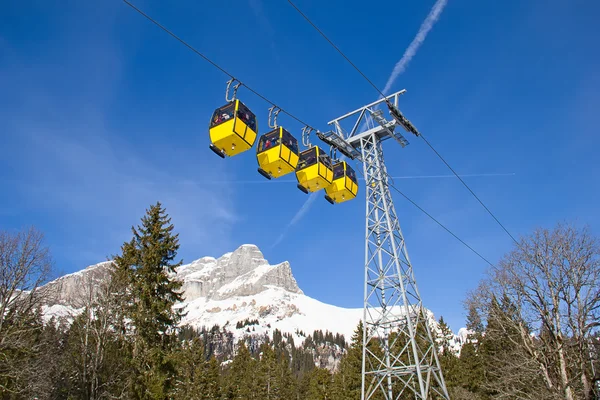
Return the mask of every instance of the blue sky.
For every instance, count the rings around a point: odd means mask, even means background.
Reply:
[[[121,2],[62,2],[60,8],[43,0],[5,3],[0,19],[0,227],[13,230],[32,223],[44,231],[56,262],[56,275],[73,272],[116,253],[150,204],[160,200],[171,215],[181,238],[180,256],[187,262],[206,255],[218,256],[244,243],[257,243],[272,264],[289,259],[298,283],[307,295],[332,304],[347,307],[362,307],[364,247],[364,190],[355,201],[333,207],[319,195],[301,217],[293,219],[308,198],[292,182],[267,182],[257,172],[254,151],[223,161],[209,150],[207,128],[212,111],[223,104],[227,77]],[[449,0],[439,19],[391,90],[407,89],[400,108],[460,174],[507,174],[464,178],[515,236],[568,219],[588,224],[599,233],[598,201],[600,164],[596,154],[600,144],[597,121],[600,102],[599,2],[543,0],[491,2]],[[330,120],[376,99],[379,94],[284,1],[268,0],[227,0],[219,2],[138,2],[134,3],[259,92],[322,131]],[[435,2],[379,2],[297,0],[297,5],[382,89],[393,70]],[[464,325],[463,299],[485,274],[485,264],[400,196],[394,198],[424,304],[456,330]],[[455,178],[395,179],[398,187],[493,262],[511,248],[511,240]],[[410,145],[403,149],[391,140],[384,148],[391,176],[448,175],[449,171],[420,138],[408,137]],[[243,88],[238,95],[258,116],[261,131],[265,130],[268,105]],[[279,123],[297,135],[303,127],[281,113]]]

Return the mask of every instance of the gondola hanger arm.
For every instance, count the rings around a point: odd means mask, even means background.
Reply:
[[[242,85],[242,82],[241,82],[234,78],[231,78],[227,83],[226,93],[225,97],[227,102],[233,102],[236,98],[238,88]],[[239,82],[233,86],[233,94],[230,99],[229,95],[232,88],[231,87],[232,83],[235,82],[235,81]]]
[[[310,134],[314,129],[308,125],[302,128],[302,144],[307,148],[311,148],[312,146],[310,142]]]
[[[330,147],[330,157],[332,161],[333,162],[337,161],[337,149],[335,147],[331,146]]]
[[[274,105],[273,106],[269,108],[268,126],[273,129],[275,129],[278,127],[277,122],[278,115],[281,110],[280,108]]]

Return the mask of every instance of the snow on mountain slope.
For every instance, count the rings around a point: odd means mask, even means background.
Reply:
[[[234,337],[238,338],[246,334],[266,334],[272,337],[274,329],[292,334],[298,339],[295,343],[300,344],[304,340],[299,330],[310,336],[315,329],[343,334],[348,342],[363,313],[362,308],[348,309],[323,303],[304,294],[298,286],[288,262],[270,265],[256,245],[244,244],[237,249],[218,258],[204,257],[179,267],[173,277],[183,282],[184,301],[175,307],[186,309],[187,314],[181,323],[198,328],[218,325],[234,333]],[[72,316],[82,311],[82,301],[97,285],[98,281],[109,278],[110,262],[104,262],[62,277],[48,284],[56,289],[57,295],[44,309],[46,321],[52,316],[59,317]],[[246,320],[258,320],[258,325],[236,328],[237,324]],[[428,311],[429,320],[433,329],[437,331],[437,324],[432,313]],[[456,337],[452,348],[462,345],[462,337]],[[398,309],[395,315],[399,315],[403,312]]]
[[[223,300],[213,300],[201,297],[181,304],[188,313],[181,323],[199,327],[203,325],[209,327],[216,325],[227,328],[234,332],[235,336],[240,336],[244,334],[244,328],[240,330],[235,329],[237,323],[247,319],[259,321],[259,326],[251,326],[257,334],[266,333],[270,335],[274,329],[294,334],[296,338],[300,338],[298,331],[310,334],[315,330],[327,331],[343,334],[348,341],[362,316],[362,309],[348,309],[326,304],[300,293],[293,293],[276,286],[269,285],[261,292],[251,296],[233,296]]]

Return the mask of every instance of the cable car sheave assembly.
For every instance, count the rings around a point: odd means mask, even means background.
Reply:
[[[286,175],[294,171],[298,182],[297,187],[306,194],[325,189],[325,199],[332,204],[344,202],[355,198],[358,191],[358,184],[355,171],[344,161],[333,160],[321,147],[310,144],[309,135],[315,129],[305,126],[302,130],[302,144],[306,149],[299,152],[298,141],[290,132],[277,124],[277,117],[281,109],[273,105],[269,110],[268,125],[272,130],[260,136],[256,150],[257,160],[259,165],[258,172],[269,180]],[[258,126],[255,114],[236,97],[241,82],[231,86],[235,79],[227,81],[226,98],[227,103],[214,111],[209,127],[210,149],[222,158],[235,156],[250,149],[256,141]],[[332,131],[326,134],[317,131],[318,136],[334,150],[339,149],[342,154],[352,159],[357,158],[358,152]],[[230,90],[234,91],[230,98]]]

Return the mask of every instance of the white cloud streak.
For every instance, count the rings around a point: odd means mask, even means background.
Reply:
[[[290,228],[301,220],[307,213],[318,196],[319,192],[312,192],[308,198],[290,221],[283,230],[277,239],[272,245],[272,248],[278,245],[284,238]]]
[[[382,92],[385,94],[390,90],[398,77],[400,75],[405,71],[409,63],[416,54],[417,51],[424,41],[427,35],[441,14],[447,3],[447,0],[437,0],[426,18],[421,25],[419,30],[399,61],[395,65],[390,75]],[[369,115],[364,120],[359,129],[362,132],[369,123],[374,124]],[[380,94],[379,99],[383,98]],[[379,105],[374,108],[379,108]]]
[[[394,83],[398,76],[404,72],[407,66],[414,56],[424,41],[427,35],[439,18],[448,1],[446,0],[437,0],[430,12],[422,24],[417,34],[404,53],[401,59],[396,64],[383,90],[384,93],[388,92]]]
[[[395,66],[383,90],[385,94],[392,86],[400,74],[404,72],[407,66],[412,59],[439,17],[447,3],[447,0],[437,0],[426,18],[421,25],[417,34],[404,53],[402,57]],[[282,241],[290,227],[297,223],[308,211],[314,202],[316,196],[313,192],[290,222],[284,229],[272,246],[272,248]]]

